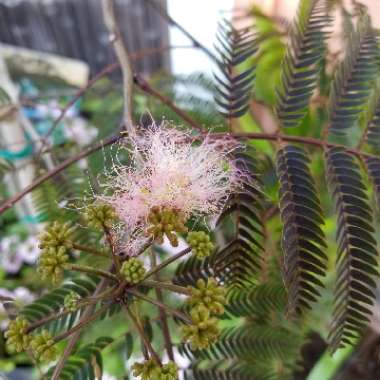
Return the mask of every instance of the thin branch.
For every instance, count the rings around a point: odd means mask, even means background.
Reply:
[[[64,366],[67,359],[70,355],[80,337],[82,331],[77,331],[70,339],[61,357],[56,366],[51,380],[59,380],[61,372]],[[103,279],[97,286],[93,294],[94,298],[95,297],[100,294],[108,284],[108,279]],[[85,310],[82,316],[81,321],[83,321],[87,318],[92,315],[95,309],[95,305],[89,305]],[[110,271],[112,268],[110,266]]]
[[[205,133],[205,129],[196,121],[185,112],[183,111],[174,104],[171,99],[163,95],[150,86],[149,83],[140,76],[136,74],[134,76],[134,82],[140,89],[146,93],[151,95],[159,100],[168,107],[172,110],[186,122],[195,129],[201,132],[201,133]]]
[[[115,16],[113,0],[102,0],[103,15],[105,24],[110,34],[110,40],[113,44],[121,68],[123,81],[124,103],[124,107],[123,116],[124,126],[132,139],[135,135],[136,131],[133,125],[132,116],[132,97],[133,77],[132,70],[128,54],[124,44],[122,40],[122,36],[118,27]]]
[[[110,74],[115,70],[120,68],[120,64],[117,62],[111,64],[107,66],[92,78],[87,84],[87,85],[80,89],[75,93],[70,101],[62,108],[59,116],[53,122],[53,123],[47,132],[41,140],[41,145],[40,149],[37,154],[38,157],[42,153],[43,149],[46,145],[48,139],[59,124],[62,120],[71,107],[91,88],[101,79],[106,76]],[[143,49],[134,53],[130,55],[131,60],[133,61],[141,59],[148,55],[152,55],[161,53],[167,50],[176,49],[184,49],[193,48],[193,46],[179,45],[173,46],[162,46],[154,48],[148,49]]]
[[[328,148],[341,148],[354,155],[360,158],[379,158],[379,155],[369,154],[357,149],[338,144],[329,143],[319,139],[307,137],[277,134],[265,133],[234,133],[229,135],[239,139],[279,141],[278,140],[315,146],[323,149]],[[2,213],[11,207],[18,201],[37,187],[42,183],[54,176],[72,164],[89,155],[101,149],[118,141],[123,138],[122,134],[110,137],[106,140],[95,145],[75,156],[66,160],[55,168],[37,179],[30,185],[20,192],[7,200],[0,206],[0,214]],[[219,138],[224,138],[230,134],[222,133],[217,133],[215,134],[209,134],[208,137]]]
[[[163,336],[167,353],[170,360],[174,362],[174,355],[172,342],[168,323],[166,310],[157,304],[159,313],[162,331]],[[161,289],[155,288],[156,297],[159,304],[161,304],[165,306],[163,301],[164,301],[163,295]],[[153,247],[150,250],[151,263],[153,267],[157,266],[157,262],[155,253]],[[154,278],[158,281],[160,280],[159,273],[155,273]]]
[[[67,331],[58,335],[53,338],[55,343],[56,343],[79,331],[85,326],[86,326],[95,320],[100,316],[108,309],[110,308],[111,304],[110,305],[109,303],[104,305],[94,313],[81,319],[81,321],[73,327]]]
[[[181,257],[191,252],[191,247],[189,247],[170,257],[162,262],[158,265],[153,268],[146,274],[144,279],[147,279],[153,275],[157,273],[167,266]]]
[[[114,266],[116,269],[117,275],[120,276],[120,269],[121,267],[119,258],[116,253],[116,249],[115,245],[113,241],[113,237],[112,233],[108,228],[104,227],[104,231],[107,243],[109,246],[111,250],[112,259],[114,264]]]
[[[113,274],[109,272],[100,269],[92,268],[94,267],[68,263],[70,264],[64,264],[64,269],[84,273],[96,275],[118,282],[118,277]]]
[[[53,177],[68,167],[76,162],[105,147],[113,144],[123,138],[119,133],[118,135],[112,136],[103,141],[96,144],[73,157],[70,157],[50,171],[46,173],[38,178],[23,190],[5,201],[1,204],[0,209],[0,214],[1,214],[13,206],[17,202],[40,185],[40,184]]]
[[[155,360],[157,364],[161,365],[161,361],[159,357],[148,338],[147,338],[143,329],[138,319],[129,308],[125,305],[125,309],[127,314],[134,324],[137,329],[145,347],[146,347],[149,352],[154,360]]]
[[[171,25],[175,27],[179,30],[188,38],[192,41],[193,45],[201,50],[206,54],[214,61],[216,61],[216,57],[215,56],[207,47],[202,44],[195,38],[183,27],[179,24],[159,5],[157,1],[153,0],[144,0],[153,7],[161,16],[164,19]]]
[[[151,280],[146,280],[140,283],[140,284],[144,286],[162,289],[168,290],[179,294],[187,295],[191,295],[191,294],[190,290],[185,287],[184,287],[170,283],[157,281]]]
[[[100,251],[96,250],[95,248],[86,246],[76,243],[72,242],[72,248],[76,250],[94,255],[103,257],[110,258],[110,257],[107,253]]]
[[[171,308],[162,302],[154,299],[139,292],[133,289],[126,289],[127,293],[129,293],[135,295],[136,297],[146,301],[156,306],[162,311],[167,312],[179,318],[185,322],[191,325],[191,321],[185,314],[178,310]],[[169,350],[172,354],[172,350],[173,349]],[[161,321],[161,317],[160,315],[160,319]]]

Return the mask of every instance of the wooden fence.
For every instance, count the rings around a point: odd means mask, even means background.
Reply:
[[[90,66],[91,72],[95,73],[116,60],[112,47],[109,42],[107,33],[103,21],[101,6],[101,0],[0,0],[0,42],[4,43],[57,54],[86,61]],[[129,52],[133,52],[168,45],[168,25],[142,0],[115,0],[115,11],[122,35]],[[148,74],[161,69],[170,71],[170,61],[168,52],[160,54],[151,55],[135,63],[134,67],[136,71]],[[166,6],[166,0],[159,0],[162,6]]]

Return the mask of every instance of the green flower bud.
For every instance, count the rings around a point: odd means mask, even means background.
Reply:
[[[152,358],[141,363],[134,363],[132,366],[133,375],[136,377],[140,377],[141,380],[178,380],[178,367],[174,362],[170,361],[169,363],[159,366]]]
[[[159,367],[153,359],[145,360],[142,364],[137,362],[133,364],[131,368],[133,372],[132,371],[133,376],[138,377],[142,380],[150,380],[157,379],[158,373],[158,369]]]
[[[7,347],[9,351],[18,353],[26,350],[29,346],[31,338],[29,334],[27,334],[27,330],[29,326],[28,321],[24,317],[20,316],[14,320],[10,321],[8,328],[9,329],[5,332],[5,336],[7,340]]]
[[[178,378],[178,368],[176,364],[173,362],[171,361],[166,364],[162,365],[162,366],[160,369],[160,373],[158,379],[159,380],[177,380]]]
[[[127,282],[132,284],[136,284],[143,280],[144,277],[146,273],[146,269],[145,269],[142,261],[137,258],[130,258],[130,259],[122,263],[121,272],[127,281]]]
[[[46,330],[44,330],[39,334],[34,336],[30,343],[30,347],[36,359],[40,361],[46,362],[50,362],[55,360],[58,354],[58,351],[54,344],[55,344],[54,340],[50,333]]]
[[[69,257],[66,253],[66,248],[62,246],[58,248],[58,249],[54,247],[46,248],[43,251],[38,261],[37,271],[42,277],[44,279],[50,280],[54,284],[60,283],[63,279],[64,264],[68,263]]]
[[[74,312],[76,311],[78,306],[78,302],[80,299],[81,298],[79,294],[73,291],[72,291],[67,295],[65,296],[64,301],[64,309],[70,312]]]
[[[53,248],[57,250],[62,247],[68,250],[72,248],[71,238],[75,228],[70,225],[70,223],[63,223],[56,221],[49,225],[46,229],[39,237],[39,247],[44,250]]]
[[[187,241],[189,245],[192,249],[192,253],[199,259],[203,259],[207,257],[214,251],[215,247],[211,240],[209,235],[203,231],[190,231],[187,236]]]
[[[206,281],[202,279],[199,279],[196,284],[196,287],[188,286],[191,294],[186,302],[193,307],[203,307],[209,310],[211,314],[215,314],[219,315],[224,313],[225,309],[224,307],[227,303],[226,296],[227,292],[225,288],[219,285],[214,278],[210,278]]]
[[[184,215],[180,212],[176,210],[164,206],[160,207],[153,207],[150,212],[148,219],[150,226],[147,231],[147,236],[153,236],[154,240],[160,244],[162,244],[164,240],[165,234],[173,247],[178,246],[178,238],[176,233],[187,232],[187,229],[185,225],[186,221]]]
[[[203,349],[208,348],[211,344],[215,343],[217,339],[219,334],[219,330],[217,325],[219,321],[214,317],[210,317],[210,312],[206,307],[200,306],[191,310],[190,313],[192,324],[183,326],[182,329],[183,337],[183,341],[189,341],[192,350]]]
[[[85,211],[84,216],[89,226],[95,229],[102,230],[106,229],[110,229],[118,220],[118,216],[114,209],[111,205],[105,203],[99,202],[95,202],[87,207]]]

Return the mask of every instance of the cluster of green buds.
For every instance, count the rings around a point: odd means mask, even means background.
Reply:
[[[28,333],[29,325],[28,321],[24,317],[20,316],[9,323],[8,330],[4,333],[7,340],[7,348],[12,352],[20,353],[26,350],[30,349],[36,359],[41,361],[48,362],[55,360],[57,355],[57,348],[54,346],[55,342],[50,334],[47,330],[44,330],[40,333],[34,336]]]
[[[127,261],[123,262],[121,269],[120,268],[121,273],[129,284],[136,284],[142,281],[145,276],[146,272],[146,270],[143,263],[140,259],[136,258],[132,257],[134,258],[129,258]]]
[[[59,283],[63,278],[63,265],[68,262],[69,258],[67,253],[72,247],[72,243],[71,239],[74,229],[69,223],[61,223],[56,221],[45,230],[40,236],[39,247],[43,250],[39,259],[37,271],[41,274],[43,278],[51,281],[54,283]]]
[[[60,283],[63,280],[64,264],[68,263],[69,257],[64,247],[60,247],[59,249],[55,249],[51,248],[44,250],[40,257],[39,256],[37,271],[41,275],[43,279],[50,280],[54,284]]]
[[[5,336],[7,340],[7,347],[9,351],[19,353],[25,350],[29,347],[31,336],[27,332],[29,325],[28,321],[22,316],[18,316],[15,320],[10,321],[8,328],[9,329],[5,332]]]
[[[78,307],[78,303],[80,299],[81,298],[79,294],[73,291],[72,291],[67,295],[65,296],[64,301],[64,310],[66,310],[70,312],[74,312],[76,311]]]
[[[201,260],[207,257],[214,251],[215,247],[209,235],[203,231],[190,231],[187,236],[187,242],[192,249],[192,253],[193,253],[195,257]]]
[[[150,226],[147,231],[148,236],[152,236],[157,243],[162,244],[164,240],[165,234],[173,247],[178,246],[178,238],[176,233],[184,233],[188,231],[185,225],[186,221],[184,215],[180,212],[174,209],[167,207],[163,206],[161,207],[152,207],[148,219]]]
[[[62,247],[68,250],[72,248],[72,244],[71,239],[75,228],[68,223],[63,223],[56,221],[49,225],[46,229],[39,237],[39,248],[43,250],[51,249],[55,249],[57,250]]]
[[[195,308],[191,309],[190,314],[192,323],[189,325],[185,325],[182,327],[183,339],[184,341],[188,341],[192,350],[204,349],[215,343],[219,335],[218,322],[218,318],[212,317],[210,312],[205,306],[200,306]]]
[[[40,361],[46,362],[50,362],[56,359],[57,355],[58,355],[58,351],[55,345],[55,341],[51,335],[47,330],[43,330],[40,334],[35,335],[32,339],[30,343],[30,347],[35,358]]]
[[[141,363],[134,363],[132,367],[133,375],[136,377],[140,377],[141,380],[178,380],[178,368],[176,364],[171,361],[161,366],[156,363],[152,358]]]
[[[95,202],[87,207],[85,211],[84,216],[89,226],[95,229],[103,230],[106,229],[110,229],[117,222],[118,218],[117,214],[112,206],[108,204],[100,202]]]
[[[196,283],[196,287],[188,286],[190,295],[186,302],[191,306],[190,313],[192,324],[187,326],[184,326],[182,330],[184,335],[183,339],[190,342],[191,349],[204,349],[216,341],[219,334],[218,323],[218,319],[213,315],[219,315],[223,314],[225,310],[224,306],[227,302],[226,295],[227,294],[226,289],[219,285],[214,278],[210,278],[206,281],[200,278]]]
[[[227,304],[227,300],[226,298],[227,292],[225,288],[219,285],[215,278],[210,277],[207,281],[200,279],[196,282],[196,287],[188,286],[190,292],[190,296],[187,300],[187,302],[192,308],[203,307],[209,310],[211,314],[219,315],[223,314],[225,310],[223,306]]]

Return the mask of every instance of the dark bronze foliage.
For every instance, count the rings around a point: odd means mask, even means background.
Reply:
[[[325,41],[328,35],[326,28],[329,24],[325,2],[318,0],[302,0],[299,4],[297,15],[290,33],[288,46],[284,60],[281,80],[281,84],[278,90],[278,100],[276,109],[278,117],[283,127],[295,127],[300,123],[307,112],[307,107],[314,90],[316,87],[320,68],[319,64],[325,50]]]
[[[249,59],[255,54],[258,48],[257,43],[249,27],[238,31],[229,22],[225,21],[219,24],[218,45],[217,49],[219,56],[217,63],[220,71],[220,75],[215,75],[217,96],[215,98],[221,114],[230,119],[242,116],[247,112],[255,74],[255,66],[249,63],[249,67],[240,72],[236,72],[237,66]]]
[[[379,275],[377,265],[377,245],[374,234],[372,211],[366,192],[366,187],[363,180],[358,163],[354,157],[342,149],[336,148],[328,151],[326,155],[327,163],[327,176],[335,201],[337,216],[337,241],[338,245],[337,260],[337,278],[336,282],[334,318],[330,334],[331,346],[333,350],[352,342],[352,339],[360,335],[362,331],[368,324],[375,298],[376,283],[373,277]]]
[[[289,311],[299,313],[306,309],[311,308],[310,303],[315,302],[320,295],[317,287],[323,286],[319,278],[325,275],[327,257],[323,250],[326,246],[325,237],[321,227],[324,222],[323,214],[315,185],[308,165],[310,161],[305,150],[294,146],[286,146],[278,152],[277,161],[277,171],[280,184],[280,211],[283,224],[282,245],[284,253],[284,278],[288,291]]]

